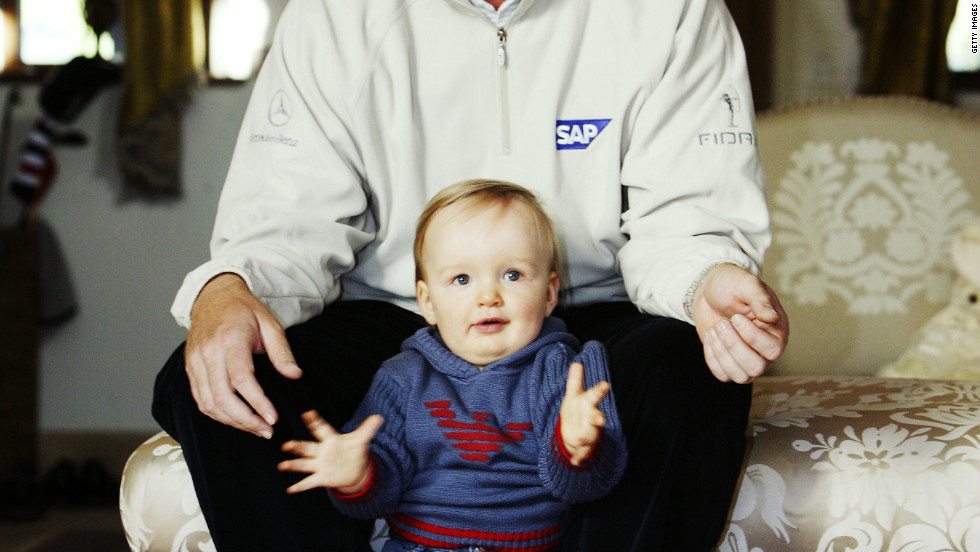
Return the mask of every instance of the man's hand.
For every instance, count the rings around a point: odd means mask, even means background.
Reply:
[[[582,364],[577,362],[570,365],[566,387],[566,393],[560,407],[561,439],[573,465],[578,466],[590,456],[601,435],[601,429],[605,424],[605,418],[598,406],[610,389],[610,383],[603,381],[584,391],[584,369]]]
[[[185,364],[193,395],[201,412],[222,423],[269,439],[272,434],[272,426],[277,420],[277,412],[255,379],[252,358],[253,353],[267,353],[273,365],[283,376],[294,379],[299,378],[302,374],[291,352],[281,325],[269,309],[251,293],[243,280],[235,274],[227,273],[213,278],[200,292],[191,311],[191,323],[185,350]]]
[[[356,430],[346,434],[338,433],[313,410],[303,414],[304,421],[316,441],[289,441],[283,444],[282,450],[300,456],[300,458],[281,462],[277,468],[282,471],[291,471],[311,474],[299,482],[289,487],[286,492],[295,493],[318,487],[332,488],[342,494],[355,494],[364,490],[370,479],[369,443],[383,422],[382,416],[375,414],[366,418]]]
[[[695,292],[693,302],[695,326],[704,346],[705,359],[714,376],[721,381],[749,382],[763,374],[767,368],[783,354],[788,340],[789,324],[787,316],[773,290],[751,273],[735,265],[724,263],[711,268]]]

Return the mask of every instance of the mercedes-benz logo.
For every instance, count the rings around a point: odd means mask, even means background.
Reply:
[[[287,95],[281,89],[274,94],[270,104],[268,117],[270,122],[276,126],[282,126],[286,124],[290,121],[292,113],[291,104]]]

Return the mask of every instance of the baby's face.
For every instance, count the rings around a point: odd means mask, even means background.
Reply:
[[[484,208],[465,201],[448,207],[434,215],[426,232],[421,257],[424,280],[417,282],[417,297],[422,314],[430,324],[437,325],[443,340],[453,353],[474,365],[481,367],[512,354],[532,342],[540,332],[544,318],[550,314],[557,303],[559,276],[551,270],[550,250],[540,239],[529,208],[519,202],[512,202],[509,206]]]

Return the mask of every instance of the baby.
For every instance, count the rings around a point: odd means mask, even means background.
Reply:
[[[477,180],[452,185],[434,196],[419,219],[415,243],[416,286],[419,309],[429,325],[404,342],[403,352],[383,364],[353,419],[338,433],[313,411],[303,415],[316,441],[289,441],[282,449],[301,458],[282,462],[279,469],[312,474],[288,489],[289,493],[326,486],[337,508],[350,516],[368,519],[386,517],[392,538],[385,545],[384,552],[456,549],[485,550],[551,550],[558,547],[563,517],[570,503],[592,500],[609,492],[622,476],[628,454],[610,388],[606,352],[597,341],[580,346],[561,321],[549,316],[558,303],[560,254],[552,224],[531,191],[506,182]]]

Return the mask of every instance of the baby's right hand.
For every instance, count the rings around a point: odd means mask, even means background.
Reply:
[[[295,493],[318,487],[331,488],[342,494],[354,494],[363,490],[369,479],[369,460],[368,445],[383,422],[383,418],[377,414],[370,416],[355,430],[346,434],[338,433],[314,411],[309,411],[303,414],[303,419],[317,441],[305,441],[291,440],[282,445],[283,451],[300,456],[300,458],[281,462],[278,466],[279,471],[291,471],[311,474],[287,489],[287,493]]]
[[[587,390],[584,389],[584,367],[580,362],[570,364],[565,396],[560,406],[561,439],[573,465],[578,466],[590,457],[605,425],[605,417],[597,407],[610,390],[610,384],[603,380]]]

